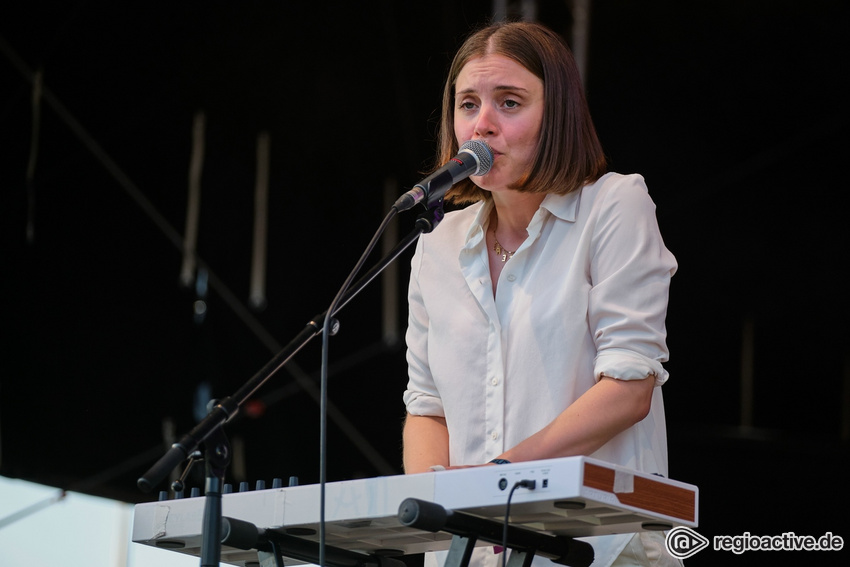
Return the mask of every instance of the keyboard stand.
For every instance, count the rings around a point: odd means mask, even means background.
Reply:
[[[284,567],[283,556],[317,565],[320,559],[320,543],[295,536],[284,534],[271,530],[259,529],[252,523],[232,518],[222,517],[222,544],[245,550],[257,550],[261,567]],[[405,567],[404,563],[391,557],[359,552],[325,545],[325,566],[333,567]]]
[[[445,565],[444,567],[467,567],[473,549],[479,539],[496,545],[502,545],[505,531],[507,547],[511,549],[511,555],[507,563],[508,567],[529,567],[535,554],[547,557],[553,562],[572,567],[589,567],[594,558],[594,551],[591,545],[568,536],[555,536],[510,525],[505,529],[504,523],[457,511],[449,510],[438,504],[408,497],[399,507],[399,522],[406,526],[433,532],[444,531],[453,535]]]

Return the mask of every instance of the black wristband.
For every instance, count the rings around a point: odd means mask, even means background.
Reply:
[[[489,463],[491,463],[499,465],[505,464],[509,464],[511,463],[509,460],[496,458],[489,461]]]

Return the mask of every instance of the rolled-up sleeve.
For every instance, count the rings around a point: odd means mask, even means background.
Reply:
[[[656,385],[662,385],[669,377],[662,365],[668,358],[665,323],[670,281],[677,268],[676,260],[664,245],[655,216],[655,206],[650,197],[642,177],[634,175],[622,179],[622,183],[604,195],[593,224],[592,248],[590,266],[591,285],[588,316],[597,350],[594,366],[594,375],[597,380],[604,376],[626,380],[655,377]]]
[[[408,372],[408,384],[403,396],[403,400],[409,413],[415,415],[444,417],[443,405],[428,364],[428,340],[429,320],[419,285],[419,273],[425,239],[420,239],[417,244],[416,251],[412,260],[408,296],[409,315],[406,335]]]

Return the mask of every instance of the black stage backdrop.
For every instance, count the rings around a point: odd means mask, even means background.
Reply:
[[[365,2],[318,5],[276,2],[179,2],[169,7],[96,1],[33,2],[0,11],[0,473],[131,502],[145,501],[134,480],[164,452],[169,435],[188,432],[210,398],[232,394],[328,305],[388,210],[384,194],[397,196],[414,184],[432,159],[441,85],[451,55],[469,29],[488,20],[490,2]],[[848,419],[847,181],[848,125],[846,90],[850,7],[839,0],[690,2],[600,0],[592,3],[586,69],[587,96],[613,170],[645,175],[667,244],[679,260],[668,320],[671,380],[665,387],[672,477],[701,486],[701,534],[850,534],[843,511],[849,502],[840,463],[847,461]],[[405,294],[409,253],[395,263],[397,279],[378,280],[340,313],[341,332],[331,340],[328,480],[400,473],[400,429],[403,416]],[[299,477],[302,483],[318,482],[319,405],[308,391],[320,373],[318,338],[271,379],[227,430],[238,453],[230,481]],[[249,303],[258,136],[268,135],[270,154],[265,306],[258,310]],[[201,112],[206,120],[197,249],[205,267],[188,287],[180,282],[194,119]],[[537,18],[574,41],[569,2],[540,2]],[[846,554],[802,555],[769,555],[773,563],[806,559],[829,565]],[[688,563],[751,561],[751,556],[704,553]],[[412,229],[415,214],[403,214],[393,226],[399,236]],[[32,114],[33,84],[41,83],[40,113]]]

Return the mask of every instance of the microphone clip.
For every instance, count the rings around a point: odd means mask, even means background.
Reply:
[[[424,212],[420,214],[415,223],[415,227],[420,230],[422,234],[426,234],[432,232],[445,216],[444,207],[444,199],[440,198],[432,204],[429,204]]]

